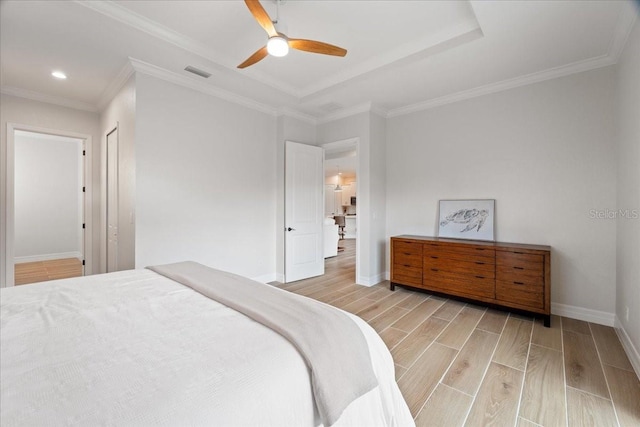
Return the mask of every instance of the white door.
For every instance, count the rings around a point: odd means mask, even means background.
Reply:
[[[107,272],[113,272],[118,270],[118,263],[117,259],[118,253],[118,133],[117,128],[107,135],[106,152],[106,156],[107,162],[106,166],[107,174],[106,180],[107,186],[106,192],[107,196],[106,218],[107,228],[107,257],[106,268]]]
[[[323,149],[319,147],[286,141],[285,150],[285,282],[291,282],[324,274],[323,235],[323,190],[324,182],[323,159]]]

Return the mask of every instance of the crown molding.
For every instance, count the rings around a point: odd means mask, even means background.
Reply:
[[[97,106],[98,110],[101,112],[116,95],[134,73],[135,71],[130,61],[127,61],[115,78],[111,81],[107,87],[103,92],[100,97]]]
[[[367,112],[371,111],[372,107],[372,102],[366,102],[354,106],[345,108],[321,117],[317,119],[318,124],[323,124],[344,118],[358,114]]]
[[[100,1],[74,0],[76,3],[108,17],[180,48],[188,52],[201,57],[229,71],[236,72],[236,62],[234,58],[229,58],[221,53],[213,50],[208,46],[167,27],[110,0]],[[261,83],[299,98],[300,94],[294,87],[271,78],[256,69],[243,73],[244,76],[255,80]]]
[[[388,116],[388,110],[381,107],[377,105],[373,104],[372,103],[370,111],[373,113],[378,115],[384,118],[387,118]]]
[[[388,114],[387,110],[381,107],[376,105],[372,102],[366,102],[350,107],[344,108],[330,114],[321,117],[317,119],[317,124],[324,124],[358,114],[369,112],[373,113],[387,119]]]
[[[538,72],[462,91],[452,94],[410,105],[390,110],[387,114],[387,117],[394,117],[408,114],[456,102],[532,84],[565,76],[595,69],[615,64],[615,62],[611,56],[607,55],[601,56]]]
[[[209,84],[204,83],[148,63],[130,57],[129,60],[133,69],[137,72],[154,77],[216,97],[249,108],[274,116],[277,116],[277,109],[268,105]]]
[[[633,2],[626,1],[621,8],[614,34],[607,53],[600,56],[522,76],[482,86],[399,108],[388,111],[386,117],[396,117],[431,108],[502,91],[539,82],[599,68],[616,64],[621,55],[638,16],[638,12]]]
[[[94,113],[98,113],[98,108],[94,105],[88,103],[50,95],[15,87],[7,86],[2,86],[0,89],[0,93],[7,95],[28,99],[40,102],[52,104],[65,107]]]
[[[301,90],[300,97],[305,98],[357,78],[384,68],[396,63],[420,59],[430,55],[451,49],[484,36],[474,14],[474,19],[467,21],[433,35],[414,41],[406,43],[389,52],[374,57],[344,71],[330,76]]]
[[[294,118],[312,125],[317,125],[317,120],[315,117],[287,107],[282,107],[278,109],[277,116],[285,116],[289,117]]]

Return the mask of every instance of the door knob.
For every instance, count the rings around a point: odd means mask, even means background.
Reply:
[[[290,227],[289,227],[285,229],[287,230],[285,231],[294,231],[296,230]]]

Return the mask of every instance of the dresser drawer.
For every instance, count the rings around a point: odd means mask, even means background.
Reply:
[[[497,269],[507,271],[514,270],[520,272],[521,274],[536,275],[542,275],[544,271],[544,255],[504,251],[496,251],[496,263]]]
[[[533,308],[540,309],[544,308],[544,286],[535,286],[524,284],[520,285],[513,282],[496,281],[495,294],[496,292],[495,298],[499,301],[503,301]]]
[[[435,288],[440,291],[446,293],[451,293],[463,296],[479,296],[487,298],[494,298],[495,294],[495,281],[492,277],[488,277],[480,275],[465,274],[461,274],[439,271],[434,271],[430,269],[424,271],[423,280],[423,285],[426,287]]]
[[[392,239],[392,268],[391,281],[398,283],[418,287],[422,285],[423,259],[422,250],[424,245],[420,242],[405,241],[396,239]]]
[[[496,280],[517,285],[523,285],[543,288],[544,284],[544,278],[542,273],[535,275],[537,274],[525,275],[522,271],[514,270],[504,271],[498,268],[495,276]]]
[[[404,265],[394,264],[392,268],[392,275],[391,280],[398,283],[416,286],[422,286],[422,281],[423,271],[421,267],[415,267]]]
[[[423,244],[418,242],[412,242],[396,240],[393,240],[393,249],[394,255],[418,256],[421,257],[423,253]]]
[[[480,261],[488,263],[495,264],[495,250],[492,248],[488,248],[480,246],[471,246],[467,247],[461,246],[449,246],[440,244],[428,243],[423,246],[423,252],[425,256],[439,256],[437,257],[466,261]]]
[[[422,244],[418,243],[399,241],[394,241],[392,249],[393,262],[399,264],[405,264],[415,266],[422,266]]]
[[[459,260],[455,260],[439,255],[430,255],[424,257],[423,267],[425,271],[428,269],[436,269],[455,273],[468,274],[478,274],[492,278],[495,277],[495,266],[493,263],[482,260],[467,260],[463,261]]]
[[[394,255],[394,264],[399,265],[418,267],[422,267],[423,261],[423,257],[420,255],[416,255],[408,254],[404,252],[396,252]]]

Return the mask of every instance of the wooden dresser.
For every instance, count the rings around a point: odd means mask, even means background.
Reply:
[[[432,237],[403,235],[391,238],[391,291],[398,285],[405,286],[517,310],[543,316],[545,326],[550,326],[550,246],[449,239]]]

